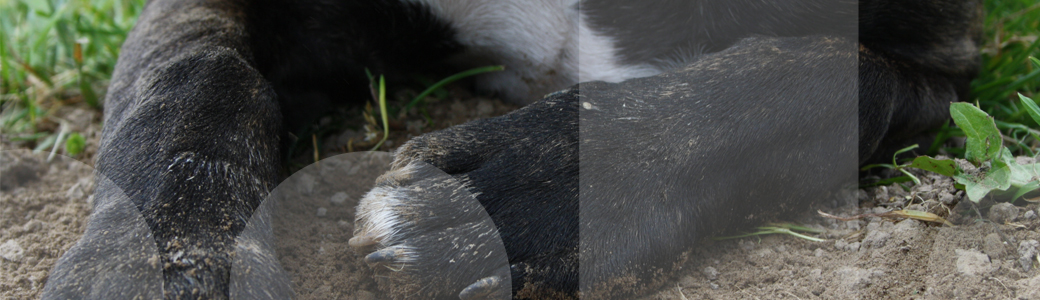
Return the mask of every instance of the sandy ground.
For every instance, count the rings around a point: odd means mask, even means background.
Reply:
[[[792,216],[790,221],[825,230],[826,242],[813,242],[788,236],[769,236],[720,241],[704,240],[704,245],[688,251],[679,271],[665,280],[665,285],[639,299],[1040,299],[1040,242],[1038,205],[1019,200],[1016,205],[996,204],[988,200],[974,206],[955,189],[948,178],[924,174],[924,183],[907,191],[895,185],[858,191],[858,203],[833,204],[807,209],[804,216]],[[48,163],[45,153],[35,155],[4,140],[0,171],[0,299],[30,299],[38,296],[56,259],[79,238],[88,218],[93,184],[91,162],[91,153],[96,150],[99,117],[88,111],[73,124],[86,134],[91,147],[76,161],[58,156]],[[276,249],[284,269],[291,274],[295,290],[300,299],[382,299],[369,267],[360,262],[361,255],[346,245],[353,229],[354,204],[371,183],[358,182],[351,186],[320,184],[301,192],[310,196],[298,201],[279,201],[274,218],[275,233],[279,240]],[[430,115],[442,123],[426,127],[403,121],[392,138],[394,147],[413,135],[471,119],[500,114],[512,108],[494,100],[472,99],[459,102],[452,100],[432,105]],[[814,213],[818,209],[843,216],[882,212],[907,207],[946,215],[955,226],[938,226],[917,221],[871,217],[850,221],[823,218]],[[323,140],[327,155],[363,139],[363,130],[347,131]],[[338,175],[319,172],[299,180],[328,183]]]

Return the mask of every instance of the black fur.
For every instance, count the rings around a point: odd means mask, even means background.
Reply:
[[[417,162],[428,163],[464,183],[491,217],[509,256],[509,273],[489,261],[469,258],[444,241],[460,238],[480,249],[496,249],[496,238],[459,236],[463,218],[411,218],[400,240],[423,257],[455,257],[450,268],[441,260],[423,260],[422,267],[385,274],[394,297],[455,298],[493,289],[508,274],[515,298],[623,298],[658,285],[657,274],[668,273],[680,253],[711,232],[766,219],[804,205],[856,180],[856,165],[891,158],[893,151],[910,143],[931,140],[927,131],[948,121],[947,104],[966,99],[968,83],[975,74],[980,3],[970,0],[906,1],[649,1],[586,0],[580,4],[592,27],[616,39],[622,65],[647,64],[670,68],[659,75],[616,83],[584,82],[507,115],[468,123],[412,139],[395,154],[395,171]],[[106,252],[97,247],[118,238],[110,234],[122,221],[132,225],[132,209],[96,209],[85,237],[62,257],[46,287],[44,299],[86,296],[105,298],[134,294],[104,277],[123,256],[160,270],[166,298],[227,298],[236,244],[257,244],[247,256],[270,259],[273,253],[265,235],[239,237],[265,195],[278,183],[281,136],[305,125],[330,104],[367,94],[363,69],[392,74],[425,69],[466,50],[456,40],[453,25],[422,5],[395,1],[158,0],[149,3],[123,49],[105,106],[105,127],[96,165],[99,174],[112,180],[97,189],[98,208],[134,205],[155,241],[156,254],[130,246]],[[468,197],[462,192],[436,197],[410,192],[408,205],[425,206],[432,212],[473,211],[449,199]],[[436,185],[426,178],[379,181],[377,187],[416,191]],[[259,278],[284,278],[280,269],[274,263],[253,270]],[[377,248],[377,260],[394,259]],[[261,296],[267,286],[249,286]]]
[[[630,64],[651,63],[669,65],[675,59],[688,60],[699,54],[720,51],[751,35],[762,35],[788,37],[815,34],[847,35],[856,32],[857,0],[794,0],[772,1],[750,0],[724,1],[652,1],[635,5],[632,1],[619,0],[585,1],[581,2],[581,9],[585,11],[591,26],[604,32],[615,39],[624,63]]]
[[[390,71],[426,59],[434,60],[458,49],[451,41],[451,31],[421,7],[388,1],[355,4],[323,2],[259,2],[196,0],[150,1],[124,45],[105,106],[105,122],[96,170],[115,183],[99,187],[97,206],[109,205],[122,191],[140,211],[158,246],[166,297],[226,299],[234,242],[257,206],[278,183],[280,137],[288,130],[300,128],[345,92],[358,92],[364,85],[364,66],[379,71]],[[43,298],[63,298],[67,295],[112,295],[123,282],[93,281],[90,274],[98,272],[70,260],[92,250],[93,245],[104,241],[89,232],[53,270]],[[105,217],[106,211],[95,212],[90,228],[110,226],[115,219]],[[97,261],[116,261],[124,247]],[[358,30],[373,25],[387,30]],[[260,256],[270,255],[271,249],[261,249]],[[104,263],[92,269],[105,269]],[[417,60],[397,59],[410,56]]]
[[[424,6],[397,1],[345,1],[311,0],[302,1],[262,0],[251,2],[246,13],[251,48],[256,58],[256,68],[273,86],[278,96],[289,130],[293,132],[310,123],[333,104],[363,101],[368,93],[368,83],[365,72],[366,67],[373,74],[389,74],[391,82],[407,72],[426,70],[463,49],[454,40],[454,33],[448,24],[434,16]]]

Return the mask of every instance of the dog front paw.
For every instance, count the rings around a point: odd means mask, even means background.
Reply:
[[[358,206],[354,236],[349,242],[352,247],[373,250],[363,259],[376,268],[377,282],[395,299],[509,299],[511,289],[509,264],[506,252],[496,226],[476,197],[468,191],[465,184],[431,165],[417,161],[412,161],[379,177],[374,188],[361,199]]]

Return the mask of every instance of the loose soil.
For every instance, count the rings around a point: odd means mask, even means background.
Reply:
[[[792,216],[788,221],[824,230],[825,242],[813,242],[789,236],[768,236],[719,241],[703,240],[703,245],[687,252],[678,272],[665,280],[665,284],[641,299],[1040,299],[1040,264],[1038,260],[1040,216],[1037,204],[1020,200],[1013,205],[995,203],[989,199],[974,205],[954,188],[950,178],[921,173],[923,184],[905,189],[897,185],[859,190],[856,202],[807,208],[805,216]],[[55,262],[81,235],[89,216],[93,190],[92,163],[98,140],[100,115],[89,109],[75,108],[58,113],[88,138],[88,150],[73,160],[58,155],[48,163],[47,153],[34,154],[2,136],[0,170],[0,299],[37,299]],[[275,234],[280,238],[276,249],[300,299],[382,299],[369,267],[360,261],[364,253],[356,253],[346,242],[352,236],[354,205],[371,183],[360,183],[334,191],[305,191],[329,196],[302,197],[300,201],[281,201],[275,211]],[[469,120],[498,115],[515,108],[494,100],[454,97],[426,106],[433,123],[417,117],[392,124],[391,147],[399,145],[412,136]],[[844,216],[885,212],[905,208],[933,212],[946,217],[955,226],[940,226],[919,221],[871,217],[850,221],[823,218],[814,212],[818,209]],[[322,158],[346,150],[362,150],[372,135],[363,128],[345,130],[321,137]],[[319,176],[304,180],[327,181],[335,176]],[[364,121],[359,110],[346,118]],[[294,162],[305,164],[311,156],[303,155]],[[319,190],[333,187],[321,183]]]

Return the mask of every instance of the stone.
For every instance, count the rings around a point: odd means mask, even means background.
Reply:
[[[330,197],[330,202],[333,204],[338,205],[342,205],[346,203],[349,198],[349,197],[346,193],[342,192],[337,192]]]
[[[870,230],[866,235],[861,244],[863,247],[877,249],[883,247],[888,240],[891,234],[885,231],[879,230]]]
[[[1027,272],[1031,271],[1035,262],[1037,261],[1037,256],[1040,251],[1040,243],[1036,240],[1027,240],[1020,243],[1017,250],[1019,255],[1019,262],[1021,267]]]
[[[955,249],[956,257],[956,268],[958,272],[968,275],[987,275],[997,270],[997,267],[991,263],[989,256],[975,250],[969,250]]]
[[[996,233],[991,233],[984,237],[983,242],[983,250],[990,258],[994,259],[998,259],[1002,258],[1005,254],[1004,242],[1001,240],[1000,236]]]
[[[1018,214],[1018,209],[1014,205],[1010,203],[1005,202],[1003,203],[999,203],[991,207],[988,213],[988,219],[994,222],[1000,224],[1004,224],[1013,221],[1017,218]]]
[[[713,267],[708,266],[703,269],[702,269],[701,273],[705,275],[705,277],[709,280],[715,280],[718,278],[719,272]]]
[[[20,261],[24,256],[25,251],[16,240],[8,240],[0,245],[0,258],[2,258],[11,261]]]

